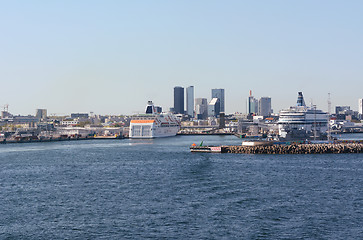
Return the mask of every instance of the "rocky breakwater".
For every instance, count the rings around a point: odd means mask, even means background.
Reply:
[[[308,144],[286,145],[259,146],[222,146],[222,152],[229,153],[254,154],[321,154],[332,153],[336,154],[341,153],[363,153],[363,143],[341,143],[337,144]]]

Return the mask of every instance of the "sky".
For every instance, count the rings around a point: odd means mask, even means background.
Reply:
[[[224,1],[203,0],[163,1],[159,0],[111,1],[74,0],[50,1],[23,0],[0,1],[0,107],[9,103],[9,111],[14,114],[35,114],[36,108],[46,108],[49,114],[64,115],[74,112],[93,112],[97,114],[131,114],[143,111],[149,99],[166,110],[173,106],[173,87],[178,86],[194,86],[196,98],[203,97],[211,100],[211,88],[225,88],[226,113],[246,112],[246,100],[251,89],[255,97],[271,96],[274,112],[296,104],[297,92],[302,91],[306,102],[316,104],[319,109],[328,110],[327,99],[330,92],[332,105],[349,105],[355,111],[358,107],[358,99],[363,97],[363,1],[308,0],[302,1],[261,0],[257,1],[230,0]]]

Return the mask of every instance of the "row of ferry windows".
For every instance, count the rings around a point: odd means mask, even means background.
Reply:
[[[136,117],[131,120],[153,120],[156,118],[144,117]]]

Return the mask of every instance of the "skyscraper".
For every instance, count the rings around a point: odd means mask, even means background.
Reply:
[[[252,96],[252,92],[250,89],[250,96],[248,98],[248,113],[251,114],[257,114],[258,112],[258,100],[253,97],[255,96]]]
[[[358,110],[359,114],[363,115],[363,99],[359,99],[358,102]]]
[[[189,86],[186,90],[186,112],[190,117],[194,117],[194,88],[193,86]]]
[[[219,100],[220,108],[219,106],[220,112],[225,112],[225,93],[224,89],[212,89],[212,99],[214,98],[218,98]]]
[[[196,98],[195,101],[195,111],[197,119],[206,119],[208,116],[208,103],[206,98]]]
[[[208,116],[213,117],[218,117],[220,114],[220,99],[218,98],[213,98],[208,105]]]
[[[40,119],[38,120],[46,119],[47,117],[47,110],[45,109],[36,109],[36,118]]]
[[[174,111],[175,113],[179,113],[184,114],[184,88],[178,86],[174,88]]]
[[[270,116],[272,112],[271,107],[271,98],[269,97],[261,97],[259,101],[259,115],[262,116]]]

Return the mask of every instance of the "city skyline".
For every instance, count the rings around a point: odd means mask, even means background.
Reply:
[[[170,110],[175,111],[175,104],[179,105],[180,111],[175,113],[181,113],[182,109],[184,109],[184,114],[188,115],[187,106],[187,102],[188,89],[192,89],[192,96],[194,96],[194,86],[190,86],[186,88],[179,86],[175,86],[173,92],[174,100],[172,106],[167,108],[164,112],[168,112],[170,108]],[[228,113],[226,114],[240,113],[254,113],[260,114],[260,101],[263,99],[269,99],[269,109],[273,110],[271,102],[271,97],[259,97],[255,98],[252,94],[252,90],[250,90],[249,93],[250,94],[245,101],[245,107],[244,111],[238,112]],[[128,114],[123,113],[117,114],[107,113],[103,114],[99,113],[95,113],[92,111],[69,111],[65,113],[60,114],[56,114],[51,112],[47,115],[52,116],[65,116],[70,115],[74,113],[95,114],[106,115],[129,115],[138,114],[144,111],[144,109]],[[28,116],[36,116],[39,114],[39,110],[47,112],[50,109],[35,109],[35,114],[33,113],[24,114],[20,113],[14,113],[11,109],[7,103],[0,107],[0,111],[8,112],[16,116],[21,116],[19,115]],[[362,105],[363,99],[358,99],[357,109],[353,106],[341,104],[331,105],[336,108],[343,106],[349,107],[353,111],[361,113],[363,111]],[[193,100],[193,108],[194,112],[197,105],[197,99],[206,99],[208,102],[214,99],[213,98],[201,97],[194,97]],[[285,110],[293,106],[299,105],[295,102],[284,108],[271,112],[277,115],[281,110]],[[251,99],[255,101],[255,103],[252,103],[254,109],[255,110],[251,112]],[[307,106],[313,106],[313,102],[308,102],[310,103],[306,103]],[[299,98],[301,92],[297,92]],[[223,90],[223,94],[225,89],[217,89],[219,90]],[[164,108],[159,106],[158,108],[162,109]],[[330,112],[333,113],[331,108]],[[210,90],[216,90],[215,88]],[[161,103],[157,105],[162,105]],[[328,112],[328,110],[325,111]]]
[[[174,86],[195,86],[194,98],[209,98],[211,88],[225,88],[225,113],[246,112],[246,100],[250,89],[258,96],[271,96],[274,113],[295,104],[296,92],[303,92],[308,106],[311,101],[321,109],[328,111],[327,99],[330,92],[332,105],[348,105],[354,110],[358,109],[357,99],[362,99],[363,75],[361,68],[363,60],[363,31],[363,1],[342,2],[338,1],[306,1],[302,2],[270,1],[251,2],[239,1],[220,2],[216,1],[150,2],[146,1],[130,2],[113,1],[101,2],[77,1],[48,2],[38,1],[8,1],[3,3],[0,18],[0,28],[2,32],[0,55],[0,82],[2,91],[0,95],[0,107],[9,103],[9,111],[15,114],[34,114],[35,109],[47,109],[49,114],[61,115],[73,112],[94,112],[100,114],[130,114],[143,111],[148,99],[168,110],[173,105],[173,94],[171,90]]]

